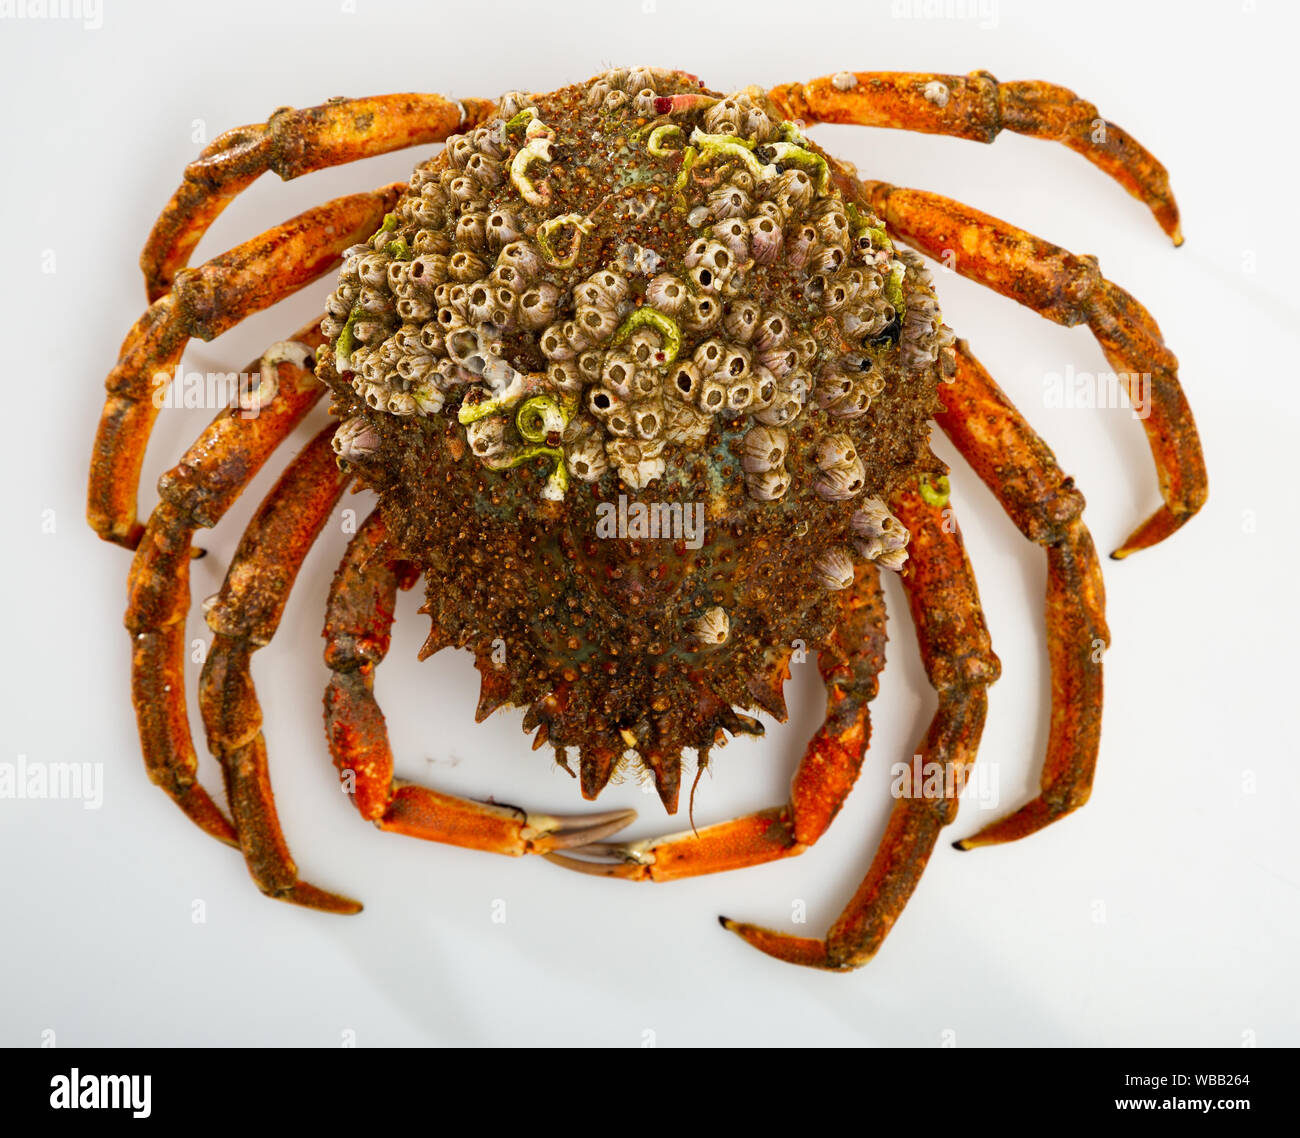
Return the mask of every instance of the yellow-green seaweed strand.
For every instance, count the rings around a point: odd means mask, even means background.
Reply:
[[[555,458],[556,465],[541,492],[541,497],[548,500],[561,500],[566,494],[568,483],[568,475],[563,452],[560,448],[550,447],[542,445],[532,445],[519,450],[507,458],[491,460],[488,465],[493,469],[508,469],[523,465],[538,457]]]
[[[676,207],[684,211],[686,205],[685,192],[689,175],[698,155],[698,151],[693,147],[688,145],[682,152],[682,159],[678,174],[673,185],[673,190]]]
[[[533,444],[545,444],[550,435],[563,432],[571,416],[571,410],[550,395],[541,394],[530,397],[521,404],[516,415],[516,428],[524,439]],[[511,458],[510,465],[516,466],[542,455],[555,458],[556,465],[542,492],[542,498],[557,500],[563,497],[567,489],[568,477],[563,447],[548,445],[534,445],[524,448]]]
[[[682,129],[676,124],[669,123],[658,126],[651,131],[647,144],[647,149],[650,154],[657,157],[662,157],[677,152],[674,150],[665,149],[662,144],[662,140],[672,134],[682,136]]]
[[[561,268],[571,268],[577,261],[583,235],[590,232],[595,225],[582,214],[571,213],[548,219],[540,224],[536,232],[536,241],[543,258],[551,265]],[[557,254],[552,244],[552,234],[565,225],[571,225],[576,231],[571,251],[562,257]]]
[[[703,133],[697,126],[692,133],[690,141],[699,149],[702,161],[720,157],[730,157],[740,159],[755,179],[761,181],[771,176],[775,172],[770,165],[764,165],[753,152],[755,142],[736,136]]]
[[[919,479],[919,492],[923,500],[930,505],[936,507],[942,507],[947,504],[950,494],[949,478],[945,475],[936,476],[932,481],[931,476],[924,474]]]
[[[354,324],[364,311],[360,304],[356,304],[352,309],[336,341],[335,348],[335,369],[340,375],[350,367],[350,360],[355,344],[353,329]]]
[[[678,324],[670,317],[654,308],[643,306],[634,311],[627,317],[614,335],[613,343],[618,344],[625,340],[640,327],[649,326],[659,333],[666,359],[660,364],[661,369],[670,366],[676,359],[681,347],[681,333]]]
[[[795,143],[781,142],[768,144],[767,149],[772,152],[775,162],[784,166],[799,168],[815,172],[815,187],[818,193],[825,193],[829,183],[829,168],[824,157]]]
[[[887,300],[895,307],[896,311],[900,314],[903,306],[902,282],[906,272],[906,265],[901,261],[896,261],[891,264],[889,276],[884,285],[883,292]]]
[[[530,397],[521,404],[516,414],[516,427],[522,437],[530,442],[544,442],[550,433],[563,431],[567,425],[569,416],[565,407],[550,395],[540,394]]]
[[[533,107],[525,107],[518,112],[505,123],[504,129],[508,132],[518,127],[526,126],[531,121],[537,118],[537,110]]]

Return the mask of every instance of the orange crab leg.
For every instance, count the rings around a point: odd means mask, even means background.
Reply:
[[[810,122],[848,123],[946,135],[990,144],[1002,130],[1061,142],[1107,174],[1147,206],[1176,246],[1182,243],[1178,209],[1165,167],[1125,130],[1101,118],[1096,107],[1065,88],[1038,81],[999,83],[990,73],[979,70],[966,76],[918,73],[865,72],[847,73],[777,87],[768,94],[786,117]]]
[[[1194,419],[1178,379],[1176,357],[1167,349],[1152,315],[1127,292],[1102,277],[1095,258],[1081,258],[1005,222],[938,195],[866,181],[866,189],[874,209],[900,239],[937,260],[954,253],[956,271],[1066,327],[1086,322],[1127,390],[1132,404],[1150,412],[1142,419],[1156,468],[1164,505],[1134,531],[1111,556],[1117,559],[1159,543],[1187,522],[1204,504],[1207,494],[1206,472]]]
[[[287,360],[277,363],[278,392],[252,419],[236,404],[219,414],[174,468],[163,475],[158,488],[162,500],[150,518],[129,574],[126,625],[132,637],[132,692],[146,768],[152,781],[161,787],[200,828],[229,845],[239,844],[233,827],[196,779],[197,765],[185,701],[185,619],[189,604],[190,543],[197,527],[214,527],[282,439],[288,435],[325,391],[309,367]],[[324,341],[316,320],[293,337],[311,352]],[[255,360],[248,372],[259,369]]]
[[[191,337],[209,340],[325,274],[337,261],[343,250],[372,236],[405,187],[399,184],[338,199],[310,210],[196,268],[181,271],[172,292],[155,302],[126,336],[117,364],[105,381],[108,394],[96,437],[89,482],[87,516],[91,527],[104,538],[134,549],[144,529],[136,520],[136,495],[147,439],[162,405],[167,383]]]
[[[485,100],[469,100],[459,104],[435,94],[406,93],[353,99],[339,99],[307,109],[279,108],[266,123],[237,127],[220,134],[185,170],[184,179],[154,225],[140,259],[150,304],[164,295],[211,223],[238,194],[269,169],[286,181],[310,172],[412,146],[442,142],[454,131],[471,128],[486,118],[495,104]]]
[[[870,961],[910,898],[935,846],[940,830],[954,819],[969,766],[973,762],[987,711],[986,686],[997,679],[1001,667],[991,648],[972,570],[947,508],[924,499],[914,483],[891,497],[891,510],[911,532],[910,555],[902,573],[927,675],[939,698],[938,708],[917,751],[926,764],[939,763],[943,771],[942,792],[931,798],[920,788],[896,800],[882,841],[863,882],[824,940],[790,935],[720,917],[723,926],[766,953],[788,962],[840,971],[858,967]]]
[[[869,704],[877,692],[886,639],[884,601],[875,567],[860,565],[854,585],[844,595],[841,619],[820,650],[817,664],[828,689],[825,721],[811,741],[795,774],[789,803],[692,832],[634,843],[588,843],[577,851],[581,858],[550,854],[549,861],[579,872],[637,880],[665,881],[754,865],[802,853],[825,833],[857,780],[870,738]]]
[[[1041,794],[1021,809],[955,845],[963,849],[1015,840],[1037,831],[1084,804],[1089,796],[1099,748],[1103,685],[1101,657],[1110,639],[1104,616],[1104,588],[1093,542],[1081,519],[1084,498],[1057,465],[1055,457],[973,355],[965,341],[956,342],[956,375],[940,391],[946,407],[935,419],[1028,539],[1044,547],[1049,561],[1046,606],[1047,639],[1052,677],[1052,710]]]
[[[383,714],[373,696],[374,670],[388,652],[397,590],[411,587],[419,577],[416,567],[395,557],[380,513],[372,513],[353,538],[332,583],[324,634],[327,641],[325,659],[332,672],[325,696],[325,719],[329,745],[345,789],[362,816],[381,829],[427,840],[514,856],[569,847],[613,835],[636,818],[635,810],[621,810],[587,815],[559,816],[535,814],[516,807],[476,802],[394,778],[394,764]]]
[[[271,641],[305,555],[329,517],[350,478],[339,470],[331,444],[337,424],[329,423],[294,459],[260,506],[241,539],[221,589],[207,609],[207,621],[215,636],[202,673],[199,700],[210,750],[221,762],[232,815],[249,871],[261,891],[274,898],[337,914],[360,912],[360,903],[301,882],[277,818],[270,782],[261,713],[249,669],[252,653]]]

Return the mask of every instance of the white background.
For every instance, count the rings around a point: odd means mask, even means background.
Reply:
[[[1296,837],[1294,462],[1297,444],[1294,51],[1300,20],[1282,0],[1167,3],[932,5],[937,18],[902,18],[899,5],[618,0],[600,4],[149,4],[104,0],[101,28],[73,19],[0,18],[3,269],[0,288],[6,343],[3,761],[103,763],[103,808],[64,801],[0,801],[0,1044],[148,1044],[418,1044],[1012,1044],[1275,1045],[1300,1043]],[[83,523],[85,477],[106,374],[145,300],[136,261],[152,222],[201,144],[228,127],[335,96],[424,89],[459,97],[556,88],[619,62],[688,69],[722,90],[861,69],[991,71],[1002,80],[1044,78],[1077,90],[1151,148],[1171,170],[1188,242],[1175,251],[1141,205],[1067,148],[1007,134],[993,145],[851,127],[818,127],[814,136],[870,176],[953,195],[1083,254],[1147,303],[1179,358],[1211,472],[1208,507],[1169,543],[1105,569],[1112,637],[1100,771],[1087,809],[1023,844],[963,854],[941,844],[917,893],[873,964],[847,977],[779,965],[718,928],[718,912],[812,935],[826,929],[863,875],[888,814],[889,765],[909,757],[933,707],[900,591],[891,581],[890,661],[875,708],[875,740],[859,785],[829,836],[801,859],[663,887],[619,883],[383,834],[360,822],[339,790],[321,728],[323,601],[347,536],[332,523],[308,561],[275,642],[255,659],[281,820],[306,880],[364,899],[365,914],[345,920],[265,900],[234,853],[200,834],[144,776],[129,698],[129,642],[121,623],[128,554],[96,540]],[[1044,375],[1107,367],[1087,329],[1064,330],[958,277],[936,275],[946,314],[1079,480],[1099,549],[1111,550],[1159,500],[1143,433],[1128,411],[1045,408]],[[571,780],[528,746],[516,711],[473,725],[477,676],[464,653],[415,662],[427,625],[408,594],[378,687],[403,773],[455,791],[556,811],[586,810]],[[993,690],[981,759],[996,774],[1003,812],[1034,793],[1050,694],[1041,613],[1045,564],[940,438],[1004,676]],[[708,822],[779,802],[822,699],[813,666],[791,681],[792,723],[720,750],[697,799],[697,819]],[[283,184],[268,174],[223,214],[197,250],[195,264],[325,198],[403,178],[428,151],[394,154]],[[236,371],[320,310],[325,281],[185,357],[192,371]],[[216,591],[240,530],[281,465],[273,462],[213,535],[193,572],[196,599]],[[146,458],[142,509],[156,501],[153,484],[209,419],[210,410],[163,414]],[[599,802],[640,808],[631,838],[680,828],[639,785],[622,784]],[[966,835],[995,815],[968,801],[948,836]],[[205,754],[202,778],[217,790],[220,776]]]

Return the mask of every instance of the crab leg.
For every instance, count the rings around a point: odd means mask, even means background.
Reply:
[[[860,566],[853,586],[844,595],[842,615],[835,629],[821,647],[817,664],[827,687],[827,718],[809,744],[794,777],[790,800],[786,805],[757,812],[694,832],[633,843],[591,843],[576,851],[582,858],[551,854],[548,859],[570,870],[633,880],[664,881],[740,868],[802,853],[825,833],[857,780],[870,738],[869,704],[878,691],[878,676],[884,665],[885,615],[883,596],[875,566]]]
[[[1099,748],[1102,701],[1102,654],[1110,639],[1104,616],[1104,589],[1094,544],[1081,519],[1085,499],[1058,467],[1054,455],[972,354],[964,340],[956,342],[956,376],[940,391],[947,408],[935,419],[986,484],[1024,535],[1046,549],[1048,564],[1046,604],[1047,639],[1052,677],[1052,712],[1040,795],[1022,808],[955,845],[961,850],[1015,840],[1036,832],[1084,804],[1088,800]]]
[[[306,212],[200,266],[180,272],[174,290],[154,303],[126,336],[117,364],[105,381],[108,394],[97,433],[89,481],[87,517],[92,528],[104,538],[134,549],[144,529],[136,519],[136,494],[147,440],[162,403],[167,381],[180,360],[190,336],[209,340],[323,275],[333,266],[344,249],[373,235],[405,186],[397,184],[370,192],[337,199]]]
[[[334,577],[327,610],[325,659],[332,672],[325,696],[325,719],[330,748],[344,788],[363,817],[374,822],[380,829],[437,842],[514,856],[569,847],[610,836],[636,819],[635,810],[622,810],[586,815],[556,816],[537,814],[515,807],[475,802],[394,778],[392,756],[383,714],[373,696],[374,669],[388,651],[397,589],[411,587],[420,575],[413,565],[395,558],[380,513],[372,512],[353,539]]]
[[[1038,81],[999,83],[989,72],[977,71],[965,76],[918,73],[858,72],[820,78],[806,84],[787,84],[771,90],[768,95],[786,117],[810,122],[848,123],[946,135],[990,144],[1002,130],[1062,142],[1108,175],[1146,205],[1176,246],[1182,243],[1178,209],[1165,167],[1126,131],[1101,117],[1096,107],[1065,88]]]
[[[927,501],[914,484],[893,495],[890,509],[911,532],[910,555],[902,573],[928,679],[938,694],[939,706],[917,751],[926,763],[942,764],[943,793],[929,798],[923,790],[897,798],[880,846],[861,886],[823,940],[792,936],[720,917],[721,924],[761,950],[784,961],[832,970],[850,970],[870,961],[914,891],[943,827],[954,819],[968,769],[974,760],[987,709],[986,687],[999,675],[1000,666],[990,644],[972,571],[959,535],[947,522],[947,509]]]
[[[216,137],[185,170],[184,179],[154,225],[140,259],[150,304],[164,295],[211,223],[238,194],[269,169],[286,181],[310,172],[412,146],[442,142],[454,131],[472,128],[488,116],[495,103],[471,99],[459,104],[434,94],[394,94],[382,96],[334,100],[309,109],[279,108],[266,123],[233,128]]]
[[[215,636],[202,673],[199,700],[210,750],[220,760],[239,843],[254,881],[270,897],[329,912],[355,913],[361,904],[300,881],[277,817],[269,776],[261,712],[250,673],[251,653],[271,641],[305,555],[329,517],[349,480],[339,469],[330,443],[337,425],[331,421],[294,459],[260,506],[241,539],[220,592],[207,605],[207,621]]]
[[[1064,326],[1087,323],[1134,405],[1150,411],[1142,421],[1156,466],[1163,506],[1136,529],[1111,556],[1118,559],[1154,545],[1174,533],[1202,507],[1207,495],[1206,471],[1194,419],[1178,379],[1176,358],[1165,345],[1153,317],[1131,295],[1102,277],[1095,258],[1079,257],[1013,226],[959,203],[928,192],[893,187],[881,182],[865,182],[865,188],[876,211],[899,238],[936,260],[954,251],[956,271]],[[1149,409],[1143,385],[1149,381]]]
[[[275,362],[279,389],[252,419],[235,404],[215,418],[177,465],[159,480],[160,503],[152,514],[135,555],[128,581],[128,606],[125,619],[133,644],[132,691],[146,768],[150,776],[200,828],[229,845],[239,844],[233,827],[196,779],[197,765],[185,702],[185,619],[189,604],[190,543],[197,527],[214,527],[281,440],[289,434],[324,392],[307,361],[284,359]],[[308,354],[324,341],[316,321],[296,333],[294,340]],[[247,370],[258,370],[256,360]]]

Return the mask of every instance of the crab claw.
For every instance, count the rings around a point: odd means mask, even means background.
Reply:
[[[546,854],[552,850],[582,847],[610,836],[629,825],[638,816],[633,808],[583,815],[552,815],[527,812],[519,836],[529,844],[530,852]]]
[[[657,838],[640,842],[622,843],[610,843],[595,841],[582,845],[579,857],[550,853],[544,855],[546,859],[566,869],[590,875],[616,877],[632,880],[647,879],[651,874],[650,868],[656,859],[651,847],[657,843]]]

